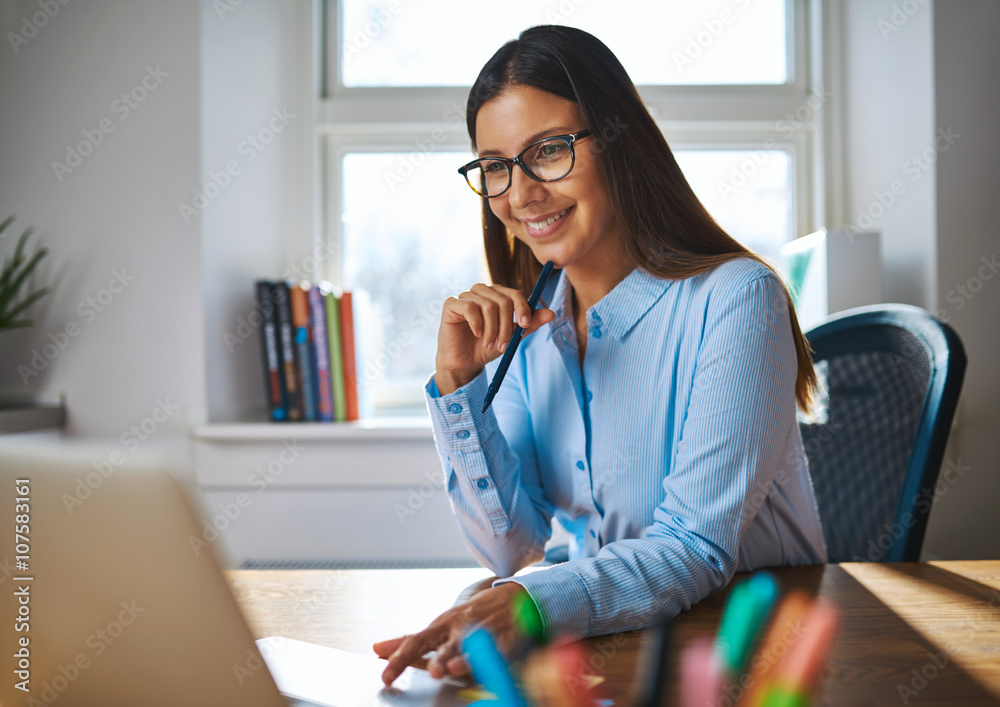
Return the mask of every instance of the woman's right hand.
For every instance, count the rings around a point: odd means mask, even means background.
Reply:
[[[518,290],[504,286],[479,283],[456,297],[450,297],[444,302],[438,338],[436,361],[435,382],[441,395],[447,395],[473,380],[488,362],[502,355],[515,328],[515,317],[527,336],[554,319],[556,315],[549,309],[530,310],[526,297]]]

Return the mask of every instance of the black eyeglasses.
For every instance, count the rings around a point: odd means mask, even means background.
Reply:
[[[513,165],[519,165],[527,176],[539,182],[553,182],[565,178],[573,169],[575,162],[574,142],[590,135],[590,130],[583,130],[576,133],[547,137],[533,143],[514,158],[491,157],[475,160],[459,168],[458,172],[463,175],[471,188],[482,198],[493,198],[506,192],[511,186]]]

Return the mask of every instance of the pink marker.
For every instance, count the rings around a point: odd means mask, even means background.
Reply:
[[[702,638],[694,641],[681,653],[679,664],[680,688],[680,707],[715,707],[721,691],[721,672],[714,640],[710,638]]]

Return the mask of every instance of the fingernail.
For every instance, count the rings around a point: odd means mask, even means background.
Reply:
[[[530,322],[530,317],[527,315],[523,315],[520,321],[521,326],[525,328],[529,326]]]
[[[507,342],[502,342],[498,347],[499,351],[503,352],[506,350],[507,346]]]

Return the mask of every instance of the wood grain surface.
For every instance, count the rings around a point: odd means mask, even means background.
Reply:
[[[816,705],[904,705],[935,706],[1000,704],[1000,561],[950,561],[926,563],[855,563],[772,569],[784,590],[798,588],[835,602],[842,611],[842,625]],[[430,569],[426,570],[228,571],[235,595],[257,637],[280,635],[370,655],[375,641],[418,631],[459,599],[490,585],[491,575],[485,569]],[[634,631],[587,639],[591,658],[580,670],[604,677],[603,689],[616,705],[632,705],[641,676],[636,666],[650,631]],[[696,637],[714,635],[728,588],[714,593],[672,622],[674,654]],[[739,696],[739,686],[730,686],[730,694],[719,699],[720,707],[733,704],[732,698]],[[677,704],[672,693],[668,704]]]

